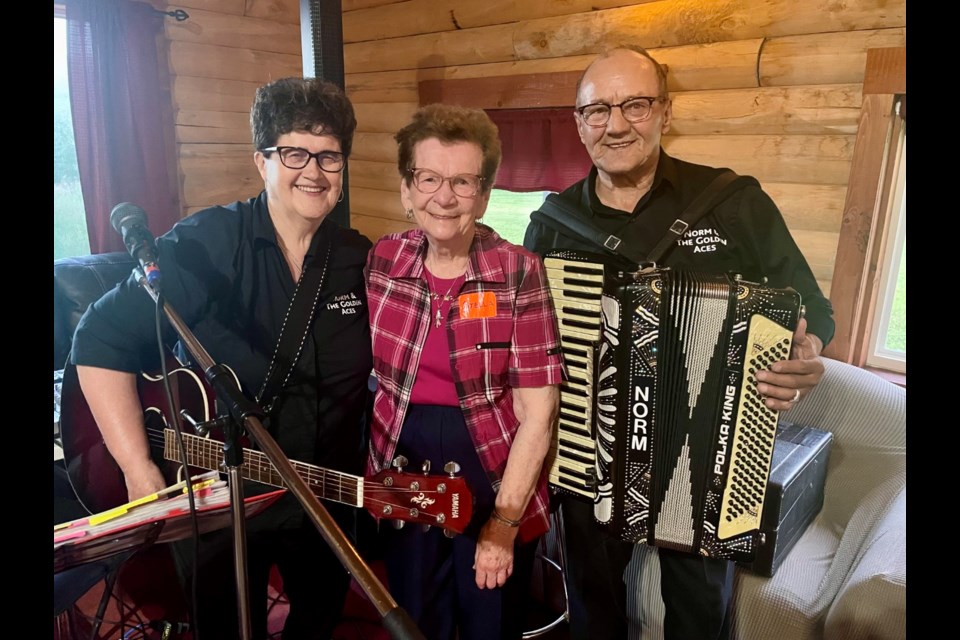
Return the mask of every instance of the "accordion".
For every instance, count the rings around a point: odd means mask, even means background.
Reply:
[[[779,415],[765,406],[756,386],[755,373],[789,357],[792,337],[802,312],[799,293],[744,281],[737,275],[715,275],[655,267],[623,273],[597,255],[575,251],[553,251],[543,259],[557,316],[568,379],[561,385],[560,416],[551,451],[549,481],[554,491],[593,500],[595,520],[623,540],[743,562],[751,562],[761,541],[760,523]]]

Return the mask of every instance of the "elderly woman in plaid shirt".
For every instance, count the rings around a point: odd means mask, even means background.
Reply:
[[[372,249],[365,267],[377,388],[367,470],[377,473],[402,454],[417,470],[428,464],[435,470],[456,461],[475,496],[474,517],[464,535],[449,539],[439,529],[382,529],[390,588],[394,596],[429,639],[485,640],[520,637],[536,541],[548,528],[545,458],[549,449],[563,374],[556,321],[539,257],[500,238],[492,229],[478,223],[487,205],[501,156],[497,129],[483,111],[435,104],[418,110],[411,123],[398,132],[401,200],[414,229],[384,236]]]

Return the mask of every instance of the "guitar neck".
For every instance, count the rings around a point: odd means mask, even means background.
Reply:
[[[307,485],[317,498],[332,501],[357,507],[363,507],[363,482],[365,478],[296,461],[291,461],[298,475]],[[215,440],[184,433],[183,438],[188,465],[208,470],[223,470],[223,459],[222,442]],[[286,488],[286,483],[264,453],[244,447],[241,476],[245,479],[273,486]],[[164,432],[164,458],[181,463],[181,457],[174,430],[167,428]]]

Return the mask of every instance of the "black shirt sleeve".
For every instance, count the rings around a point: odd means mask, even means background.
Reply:
[[[780,212],[770,197],[758,187],[746,187],[741,191],[736,219],[738,228],[737,235],[744,240],[743,245],[756,254],[750,258],[755,260],[761,274],[769,279],[770,285],[778,287],[792,287],[800,293],[808,324],[807,331],[819,337],[826,347],[834,335],[835,327],[831,303],[823,294],[807,262],[790,233]]]

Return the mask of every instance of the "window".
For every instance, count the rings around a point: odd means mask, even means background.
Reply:
[[[903,373],[906,369],[906,168],[906,137],[904,124],[899,130],[897,149],[894,158],[896,165],[892,172],[893,177],[887,214],[886,243],[880,263],[877,307],[876,307],[867,360],[868,365],[896,371]]]
[[[515,244],[522,246],[525,232],[532,212],[540,207],[549,191],[523,192],[516,192],[500,189],[492,189],[489,203],[482,222],[491,227],[503,238]]]
[[[89,254],[90,250],[78,169],[70,105],[67,75],[66,19],[54,15],[54,226],[54,259]]]

